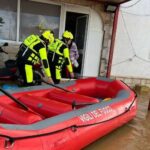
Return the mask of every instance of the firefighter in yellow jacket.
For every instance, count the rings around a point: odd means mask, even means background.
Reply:
[[[48,49],[49,49],[48,54],[48,58],[51,72],[51,76],[53,80],[54,83],[56,84],[60,83],[61,78],[62,66],[65,64],[66,65],[68,70],[70,74],[70,77],[73,78],[74,78],[74,76],[73,69],[71,64],[69,50],[67,46],[70,41],[71,41],[72,35],[70,32],[66,31],[63,35],[63,39],[61,40],[57,39],[56,38],[52,44],[49,44]]]
[[[17,65],[20,73],[24,81],[24,86],[30,86],[34,85],[35,79],[35,75],[34,71],[33,66],[37,64],[38,64],[41,60],[46,74],[48,78],[48,82],[52,82],[51,75],[51,74],[47,57],[47,48],[48,44],[53,43],[54,39],[54,36],[52,32],[48,30],[44,32],[43,33],[41,36],[34,35],[34,34],[27,37],[20,46],[17,56]]]

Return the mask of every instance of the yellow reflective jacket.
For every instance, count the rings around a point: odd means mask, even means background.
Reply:
[[[52,57],[48,59],[50,60],[49,61],[53,64],[51,65],[57,65],[55,66],[61,70],[62,68],[62,66],[65,62],[65,66],[66,65],[68,70],[70,73],[73,72],[72,66],[71,64],[69,50],[64,42],[58,39],[54,39],[56,40],[51,44],[48,46],[49,52],[49,57]]]
[[[17,55],[17,57],[19,57],[21,59],[25,61],[25,63],[33,65],[39,63],[40,60],[42,60],[42,61],[46,75],[49,77],[51,76],[49,65],[47,57],[47,52],[46,47],[43,41],[36,35],[31,35],[27,37],[23,42],[23,43],[20,47],[20,49]]]

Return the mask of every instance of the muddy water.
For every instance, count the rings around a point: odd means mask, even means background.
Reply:
[[[127,124],[121,127],[109,134],[100,139],[94,143],[85,148],[84,150],[150,150],[150,109],[149,111],[147,110],[149,102],[150,96],[150,95],[146,95],[148,96],[138,96],[138,109],[137,116],[131,121]]]

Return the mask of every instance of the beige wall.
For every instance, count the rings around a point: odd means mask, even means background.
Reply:
[[[131,77],[117,76],[111,76],[111,78],[124,81],[124,82],[132,88],[136,87],[137,86],[145,86],[150,88],[150,79],[146,78],[142,78],[138,77],[140,78]]]

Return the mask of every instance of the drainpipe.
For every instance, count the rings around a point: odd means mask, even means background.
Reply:
[[[108,77],[109,78],[111,74],[111,70],[113,57],[114,49],[115,42],[117,27],[118,22],[119,10],[119,6],[121,5],[119,5],[116,10],[114,16],[113,26],[112,33],[111,41],[109,55],[108,64],[106,77]]]

